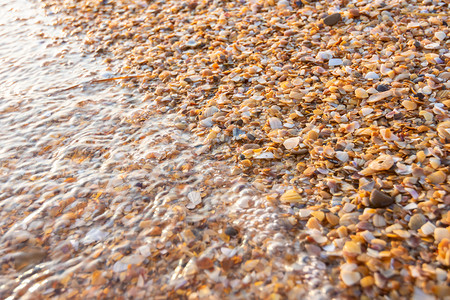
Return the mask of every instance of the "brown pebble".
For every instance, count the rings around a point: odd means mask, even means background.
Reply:
[[[35,248],[37,249],[32,249],[27,251],[16,253],[18,254],[13,255],[14,259],[14,265],[15,269],[20,270],[31,266],[36,264],[47,256],[47,252],[43,249],[41,249]]]
[[[323,19],[324,24],[329,25],[327,26],[332,26],[336,24],[341,20],[341,16],[340,13],[336,13],[331,15],[330,15]]]
[[[210,269],[214,267],[214,263],[213,262],[210,258],[206,257],[202,257],[198,259],[196,263],[198,268],[205,270],[206,269]]]
[[[374,189],[371,193],[370,197],[369,202],[370,207],[375,208],[383,208],[388,206],[394,203],[394,199],[388,195],[384,193]]]
[[[420,214],[416,214],[412,216],[408,224],[409,228],[413,230],[417,230],[423,226],[426,222],[427,221],[424,215]]]
[[[230,226],[228,226],[225,230],[225,234],[231,237],[233,237],[237,235],[238,233],[238,231],[234,228]]]
[[[358,9],[350,9],[349,12],[349,16],[353,18],[356,18],[360,16],[360,13]]]

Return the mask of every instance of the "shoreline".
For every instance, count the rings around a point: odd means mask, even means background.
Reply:
[[[84,246],[67,245],[69,255],[62,261],[88,255],[92,263],[80,262],[78,280],[67,274],[53,278],[61,297],[117,297],[120,293],[125,298],[162,297],[197,299],[243,298],[294,299],[300,295],[306,298],[370,299],[386,297],[401,299],[426,297],[444,299],[449,294],[450,234],[449,144],[450,140],[450,38],[448,4],[411,4],[404,1],[338,1],[322,3],[260,1],[238,2],[206,1],[180,3],[176,1],[137,2],[125,1],[79,2],[44,1],[47,11],[53,10],[70,37],[84,42],[86,54],[100,56],[118,76],[145,76],[120,83],[124,87],[145,94],[139,104],[124,102],[123,106],[137,105],[117,125],[128,124],[130,133],[125,154],[104,156],[99,163],[128,154],[137,157],[126,169],[112,166],[111,170],[123,172],[108,195],[101,184],[82,206],[98,202],[101,208],[96,221],[89,225]],[[159,116],[163,120],[159,128],[133,135]],[[44,241],[45,254],[41,260],[51,257],[51,246]],[[127,184],[127,176],[139,178],[140,185]],[[132,190],[137,203],[130,202],[128,190]],[[172,115],[173,124],[167,123],[163,115]],[[48,291],[43,284],[33,295]],[[85,289],[81,296],[76,292],[81,285]],[[69,219],[67,227],[82,215]],[[62,237],[70,237],[70,232],[62,231]],[[160,137],[157,131],[167,129]]]

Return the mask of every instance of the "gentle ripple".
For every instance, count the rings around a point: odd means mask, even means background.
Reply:
[[[171,241],[173,231],[202,222],[207,218],[212,222],[230,222],[242,229],[244,244],[236,245],[236,251],[242,255],[252,250],[245,245],[250,240],[265,247],[268,253],[274,256],[282,250],[299,252],[298,245],[290,247],[277,210],[264,205],[264,200],[243,180],[230,181],[227,177],[231,168],[216,159],[221,153],[209,153],[191,136],[173,127],[173,113],[147,115],[157,110],[152,103],[144,102],[144,96],[111,83],[88,85],[66,91],[61,90],[73,85],[111,76],[111,70],[91,56],[83,54],[76,41],[66,38],[63,32],[50,24],[55,20],[33,2],[0,0],[0,129],[0,265],[12,263],[13,269],[3,268],[0,278],[0,298],[33,297],[34,293],[51,296],[72,278],[86,286],[91,282],[78,273],[88,274],[96,269],[112,268],[118,272],[126,265],[115,263],[112,257],[126,245],[141,255],[155,251],[168,254],[182,246]],[[151,278],[141,286],[149,294],[164,284],[175,287],[185,284],[185,279],[179,276],[178,261],[169,261],[160,278]],[[187,194],[199,188],[205,195],[199,208],[189,211],[176,205],[189,198]],[[164,228],[161,238],[148,236],[148,232],[138,226],[143,219]],[[217,246],[212,242],[208,251],[214,251]]]

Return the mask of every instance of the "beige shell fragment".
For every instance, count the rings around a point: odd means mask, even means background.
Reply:
[[[450,139],[450,121],[446,121],[439,123],[439,125],[437,127],[437,131],[440,137],[446,139]]]
[[[388,91],[378,93],[371,96],[369,98],[367,101],[368,103],[372,103],[377,102],[393,95],[393,91],[392,90],[388,90]]]
[[[304,202],[303,198],[294,190],[288,190],[281,196],[280,201],[283,203],[295,203]]]
[[[369,164],[367,168],[363,169],[360,173],[362,175],[371,175],[379,171],[384,171],[390,169],[394,164],[394,160],[392,156],[386,154],[382,154],[376,159],[370,163]]]
[[[298,137],[295,137],[287,139],[283,142],[284,147],[288,150],[295,148],[299,143],[300,142],[300,138]]]

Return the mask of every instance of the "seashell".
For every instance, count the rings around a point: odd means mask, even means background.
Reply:
[[[409,100],[406,100],[402,101],[402,106],[406,108],[406,110],[411,111],[411,110],[415,110],[417,108],[417,104],[414,102]]]
[[[299,143],[300,142],[300,138],[298,137],[295,137],[287,139],[283,142],[284,147],[288,150],[295,148]]]
[[[369,98],[367,101],[368,103],[372,103],[377,102],[393,95],[393,90],[389,90],[387,91],[378,93],[371,96]]]
[[[206,118],[211,117],[217,112],[220,110],[217,107],[213,106],[206,108],[203,114]]]
[[[373,112],[374,111],[373,108],[368,107],[363,107],[360,111],[360,113],[362,116],[366,116]]]
[[[331,59],[330,59],[328,63],[329,67],[333,67],[342,65],[343,64],[343,60],[338,58],[333,58]]]
[[[276,130],[274,129],[279,129],[283,128],[282,123],[277,117],[273,117],[269,118],[269,121],[268,121],[271,128],[271,129]]]
[[[444,239],[449,239],[450,241],[450,232],[449,230],[450,228],[446,228],[438,227],[434,230],[434,236],[435,242],[439,243]]]
[[[369,164],[367,168],[363,169],[360,173],[362,175],[371,175],[379,171],[382,171],[390,169],[394,164],[394,160],[392,156],[386,154],[382,154],[375,160],[370,163]]]
[[[368,97],[369,96],[367,92],[363,89],[361,88],[357,88],[355,91],[355,95],[357,98],[364,99]]]
[[[444,139],[450,139],[450,121],[446,121],[439,123],[437,127],[437,131],[439,136]]]
[[[386,225],[386,221],[384,217],[378,214],[377,214],[373,216],[373,225],[376,227],[385,227]]]
[[[272,159],[274,158],[274,154],[271,152],[264,152],[254,157],[256,159]]]
[[[434,36],[440,41],[442,41],[447,37],[445,32],[441,31],[439,31],[435,33]]]
[[[431,43],[424,46],[425,49],[436,49],[440,48],[440,43],[436,43],[438,42],[435,43]]]
[[[369,72],[365,75],[365,79],[368,80],[376,80],[380,78],[380,76],[376,73],[372,71],[370,72]]]
[[[201,126],[206,127],[212,127],[213,125],[212,117],[207,117],[209,118],[204,119],[199,122]]]
[[[342,280],[347,286],[351,286],[355,284],[361,280],[361,276],[359,272],[349,271],[341,271],[340,275]]]
[[[434,232],[436,228],[437,227],[430,222],[428,222],[424,224],[420,229],[424,235],[429,235],[433,233],[434,233]]]
[[[439,170],[427,176],[427,178],[431,183],[436,184],[441,184],[445,182],[447,177],[445,173],[444,172]]]
[[[344,255],[349,256],[356,256],[362,253],[361,250],[361,248],[359,244],[353,241],[349,241],[347,242],[346,242],[343,248]]]
[[[303,203],[305,202],[303,198],[294,190],[288,190],[280,197],[280,201],[283,203]]]
[[[347,152],[341,151],[336,151],[335,157],[342,162],[344,162],[344,163],[348,161],[349,160],[349,156]]]
[[[304,95],[301,93],[295,91],[291,91],[289,95],[290,98],[296,100],[301,100]]]

